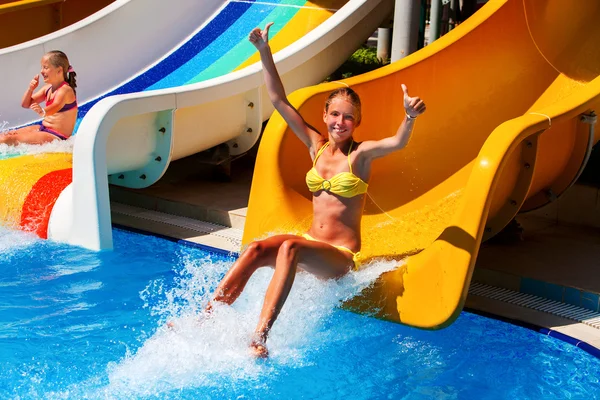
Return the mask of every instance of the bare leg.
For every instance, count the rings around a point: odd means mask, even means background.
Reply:
[[[264,240],[252,242],[233,265],[221,281],[215,291],[212,299],[207,305],[204,311],[210,315],[213,307],[211,302],[219,302],[231,305],[239,296],[252,275],[257,269],[261,267],[274,265],[278,250],[282,243],[298,236],[292,235],[277,235]],[[169,321],[166,326],[170,328],[175,328],[175,324]]]
[[[281,310],[287,298],[293,284],[298,265],[303,269],[320,277],[329,279],[341,277],[349,271],[353,264],[352,256],[326,243],[311,241],[298,237],[294,237],[282,243],[277,254],[275,271],[266,293],[263,306],[253,339],[250,346],[254,356],[263,358],[268,356],[268,351],[266,347],[266,341],[270,330]]]
[[[231,304],[239,297],[248,281],[252,275],[258,268],[270,265],[275,265],[277,254],[282,243],[293,238],[298,238],[294,235],[277,235],[264,240],[253,242],[248,247],[233,265],[219,284],[214,294],[213,301],[222,302],[227,304]],[[208,312],[211,308],[210,302],[207,307]]]
[[[5,144],[13,146],[23,143],[32,144],[41,144],[51,142],[57,139],[54,135],[39,130],[39,125],[34,125],[17,129],[17,130],[7,132],[6,134],[0,136],[0,144]]]

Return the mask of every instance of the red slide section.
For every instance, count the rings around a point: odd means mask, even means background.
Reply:
[[[35,185],[27,196],[23,206],[21,217],[20,226],[24,231],[34,232],[43,239],[47,239],[48,235],[48,225],[52,209],[61,192],[72,182],[72,168],[67,169],[57,170],[44,175]]]

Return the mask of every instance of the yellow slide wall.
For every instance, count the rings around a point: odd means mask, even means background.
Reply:
[[[350,308],[418,327],[436,329],[451,324],[462,309],[481,241],[499,232],[517,213],[541,206],[549,201],[548,188],[557,195],[565,190],[582,163],[588,141],[589,125],[579,121],[580,114],[598,109],[600,102],[600,25],[594,20],[600,13],[600,2],[560,0],[491,0],[471,18],[451,32],[415,54],[371,73],[345,80],[360,95],[363,103],[363,121],[356,133],[356,140],[377,139],[394,134],[404,115],[400,83],[406,83],[410,94],[422,97],[427,102],[427,112],[418,119],[411,141],[404,150],[375,162],[368,192],[376,203],[367,198],[362,229],[363,247],[360,252],[366,257],[408,258],[394,271],[384,274],[375,284],[346,305]],[[274,233],[306,230],[311,220],[311,195],[304,182],[305,173],[312,167],[306,147],[288,130],[281,117],[275,112],[268,125],[260,145],[252,186],[243,243]],[[325,132],[321,117],[325,98],[340,83],[329,83],[296,91],[289,98],[309,123]]]

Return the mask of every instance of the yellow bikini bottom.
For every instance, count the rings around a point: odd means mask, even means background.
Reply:
[[[352,268],[356,270],[358,269],[360,264],[359,265],[360,252],[356,252],[356,253],[352,251],[348,248],[343,246],[333,245],[329,244],[332,246],[336,248],[341,251],[346,252],[352,255],[353,257],[354,268]],[[315,241],[325,243],[325,242],[319,240],[314,238],[307,233],[305,233],[300,236],[306,239],[311,241]]]

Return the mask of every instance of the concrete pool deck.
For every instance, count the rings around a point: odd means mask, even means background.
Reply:
[[[524,230],[522,237],[510,243],[486,242],[481,246],[472,282],[536,296],[600,313],[600,209],[600,196],[597,188],[577,184],[556,202],[540,210],[516,217]],[[226,176],[227,169],[221,166],[203,165],[193,157],[177,161],[157,184],[143,190],[132,190],[111,186],[111,198],[113,223],[172,238],[186,240],[208,248],[216,248],[235,253],[241,251],[241,240],[246,213],[252,175],[252,156],[232,162],[230,180]],[[600,350],[600,329],[565,317],[477,295],[469,294],[465,307],[550,329],[575,338]]]
[[[223,166],[207,164],[199,157],[192,156],[173,163],[160,181],[150,187],[139,190],[134,190],[111,186],[110,191],[113,223],[199,244],[232,252],[239,252],[245,219],[252,176],[253,158],[249,157],[239,159],[231,165],[230,179],[226,174],[226,170]]]

